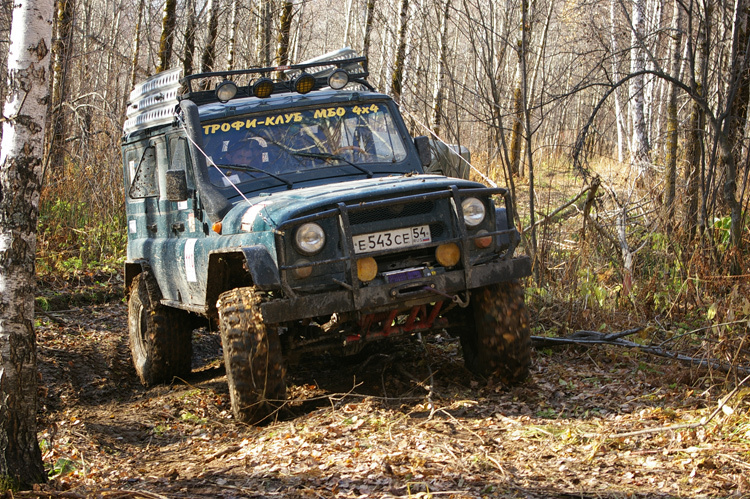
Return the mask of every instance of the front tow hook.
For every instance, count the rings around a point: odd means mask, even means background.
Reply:
[[[468,307],[470,300],[470,295],[468,290],[466,293],[466,300],[462,299],[458,294],[452,295],[442,292],[436,289],[432,283],[431,285],[423,287],[424,290],[429,291],[449,299],[454,303],[456,303],[459,307],[464,308]]]

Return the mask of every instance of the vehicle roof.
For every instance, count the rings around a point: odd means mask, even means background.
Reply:
[[[256,112],[272,112],[278,110],[301,107],[314,107],[329,104],[336,104],[369,100],[392,100],[389,96],[380,93],[367,90],[360,91],[348,90],[330,90],[317,91],[306,94],[302,94],[291,92],[276,94],[264,99],[253,97],[237,98],[225,103],[217,102],[200,105],[198,110],[202,121],[206,121]]]

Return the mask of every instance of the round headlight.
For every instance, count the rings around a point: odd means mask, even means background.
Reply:
[[[480,224],[484,219],[486,211],[484,203],[476,198],[470,197],[463,200],[462,205],[464,220],[467,226],[474,227]]]
[[[349,75],[344,69],[338,69],[328,76],[328,84],[331,88],[335,90],[339,90],[343,88],[348,84],[349,80]]]
[[[325,234],[323,230],[318,224],[312,223],[306,223],[299,227],[295,235],[295,242],[297,247],[302,253],[310,255],[319,252],[323,247],[325,243]]]
[[[217,87],[215,91],[216,96],[219,101],[223,103],[228,101],[235,97],[237,93],[237,87],[235,83],[228,80],[223,80]]]
[[[254,82],[252,86],[252,91],[253,95],[259,98],[265,98],[269,97],[272,93],[274,89],[274,82],[269,78],[263,77]]]

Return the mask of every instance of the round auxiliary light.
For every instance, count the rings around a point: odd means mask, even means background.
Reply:
[[[453,267],[460,261],[460,250],[457,244],[453,243],[441,244],[436,249],[436,259],[443,267]]]
[[[295,238],[295,242],[298,249],[303,253],[309,255],[315,254],[321,250],[325,243],[325,234],[322,228],[317,223],[305,223],[296,231]]]
[[[349,76],[348,72],[342,69],[336,69],[328,78],[328,86],[335,90],[339,90],[343,88],[348,84],[349,80]]]
[[[301,73],[294,81],[293,85],[294,89],[297,93],[304,94],[309,93],[313,88],[316,82],[315,77],[311,75],[306,73]]]
[[[268,98],[272,94],[274,87],[274,82],[269,78],[259,78],[252,86],[252,91],[253,95],[259,98]]]
[[[378,268],[377,263],[374,258],[370,257],[365,257],[357,260],[357,273],[358,277],[361,282],[368,282],[374,279],[377,275]]]
[[[235,97],[237,93],[237,87],[235,83],[228,80],[224,80],[217,86],[215,90],[215,94],[218,100],[223,103],[228,101]]]
[[[472,227],[479,225],[484,220],[485,214],[485,206],[481,201],[474,197],[470,197],[463,200],[462,207],[464,220],[467,226]]]

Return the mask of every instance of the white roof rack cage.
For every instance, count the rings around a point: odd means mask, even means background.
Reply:
[[[159,125],[171,123],[175,118],[174,110],[179,102],[177,98],[181,87],[180,82],[182,74],[181,67],[159,73],[149,78],[143,82],[136,84],[130,95],[123,132],[126,134],[139,130]]]

